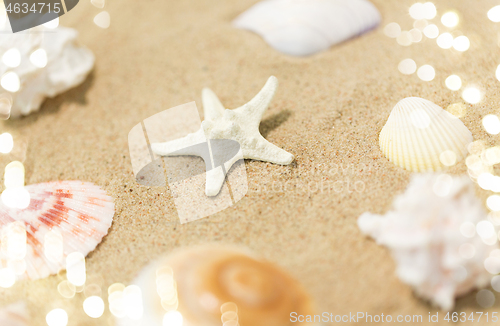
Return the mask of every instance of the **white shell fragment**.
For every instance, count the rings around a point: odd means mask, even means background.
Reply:
[[[114,212],[114,204],[112,198],[105,193],[101,188],[89,182],[75,181],[58,181],[31,185],[24,187],[29,195],[29,206],[24,209],[10,208],[0,201],[0,226],[1,236],[0,269],[9,269],[17,275],[17,279],[27,278],[33,280],[43,278],[56,273],[66,268],[66,256],[75,253],[85,256],[96,248],[108,231],[112,223]]]
[[[133,283],[141,289],[143,301],[144,311],[141,319],[121,318],[117,320],[117,326],[149,326],[182,325],[165,323],[166,316],[175,313],[182,316],[184,326],[256,325],[263,326],[294,325],[290,320],[290,312],[295,312],[299,315],[314,315],[315,308],[311,298],[302,285],[281,268],[271,263],[254,256],[245,249],[231,248],[215,245],[208,245],[177,250],[144,268]],[[301,322],[300,325],[319,325],[311,322]],[[233,308],[226,309],[230,304]]]
[[[409,97],[398,102],[392,111],[387,122],[380,133],[379,142],[383,154],[394,164],[410,171],[418,172],[437,171],[446,166],[451,166],[466,157],[468,144],[472,142],[472,135],[462,121],[432,102],[421,98]]]
[[[205,158],[205,153],[194,145],[215,139],[232,140],[238,143],[241,149],[234,157],[223,159],[224,169],[212,169],[207,171],[207,179],[205,192],[207,196],[216,196],[222,188],[226,175],[224,171],[229,171],[233,165],[241,158],[265,161],[277,164],[288,165],[293,161],[293,155],[280,148],[266,140],[260,133],[259,128],[260,122],[265,111],[273,98],[278,86],[278,79],[272,75],[258,94],[246,104],[234,110],[225,109],[216,95],[209,89],[203,89],[202,96],[205,118],[199,130],[184,137],[166,142],[160,143],[151,143],[151,149],[155,154],[163,156],[196,155]],[[218,156],[223,156],[228,151],[223,146],[216,150]]]
[[[265,0],[258,3],[235,19],[233,23],[235,27],[252,31],[262,36],[267,43],[280,52],[294,56],[307,56],[327,49],[331,46],[361,34],[376,27],[381,21],[380,14],[374,5],[366,0]]]
[[[486,220],[487,215],[480,201],[475,195],[473,183],[468,176],[455,177],[445,174],[414,174],[409,185],[404,194],[398,196],[394,201],[392,210],[383,215],[364,213],[358,218],[358,225],[362,232],[374,238],[378,244],[388,247],[397,264],[397,274],[400,279],[413,287],[417,295],[430,301],[444,310],[451,310],[454,305],[454,299],[474,289],[487,286],[492,275],[484,268],[487,259],[494,249],[498,248],[496,237],[492,224]],[[479,230],[491,227],[490,233]]]
[[[0,325],[5,326],[28,326],[29,324],[27,317],[28,313],[24,302],[19,302],[17,303],[11,304],[5,307],[0,308]]]
[[[16,118],[38,110],[46,97],[53,97],[70,89],[82,83],[94,65],[94,56],[91,51],[78,45],[76,41],[78,33],[75,29],[60,27],[50,29],[43,26],[33,28],[33,32],[14,33],[10,32],[3,33],[0,39],[0,56],[4,59],[0,61],[0,75],[1,81],[0,98],[5,98],[10,102],[11,108],[10,116]]]

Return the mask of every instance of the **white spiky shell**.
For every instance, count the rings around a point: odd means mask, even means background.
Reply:
[[[239,325],[258,325],[262,326],[293,325],[290,319],[290,313],[295,311],[299,315],[313,315],[314,311],[311,299],[302,286],[287,273],[277,266],[254,256],[245,249],[213,245],[181,249],[149,265],[139,274],[134,283],[142,289],[144,312],[140,320],[121,318],[117,320],[119,326],[161,326],[165,311],[157,287],[157,271],[166,268],[172,268],[178,302],[178,310],[183,316],[183,326],[222,326],[220,307],[227,302],[234,302],[237,307]],[[319,324],[306,322],[299,324],[312,326]]]
[[[437,171],[443,169],[443,155],[450,155],[452,151],[455,157],[451,161],[460,161],[467,155],[467,145],[473,141],[472,135],[462,121],[432,102],[418,97],[410,97],[399,101],[393,109],[388,120],[380,133],[379,142],[381,150],[388,159],[396,165],[413,172]],[[449,165],[448,161],[444,160],[445,165]]]
[[[358,220],[358,225],[362,232],[374,238],[377,243],[388,248],[397,265],[396,274],[404,282],[412,286],[416,294],[445,310],[452,310],[456,298],[473,290],[487,286],[493,276],[485,268],[488,257],[499,249],[495,231],[493,233],[493,243],[485,244],[484,234],[474,232],[474,226],[484,223],[488,224],[486,212],[481,201],[476,197],[474,184],[468,176],[453,177],[447,174],[419,173],[413,175],[405,192],[394,199],[392,209],[383,215],[374,214],[367,212],[361,215]],[[465,256],[461,250],[465,245],[473,248],[472,257]],[[463,226],[472,226],[473,235],[464,236]]]
[[[65,257],[71,253],[78,252],[85,256],[95,248],[106,234],[111,225],[114,213],[114,204],[112,198],[106,194],[104,190],[92,183],[79,181],[57,181],[26,186],[25,188],[30,195],[30,205],[24,209],[9,208],[0,201],[0,228],[2,232],[2,237],[6,236],[5,230],[15,222],[25,224],[27,245],[25,255],[26,271],[17,277],[20,279],[27,278],[33,280],[43,278],[65,269]],[[51,231],[55,232],[62,237],[63,255],[60,261],[49,260],[45,248],[46,234]],[[0,253],[0,267],[5,268],[9,267],[12,260],[4,245]]]
[[[28,326],[29,324],[27,317],[28,313],[24,302],[19,302],[17,303],[11,304],[7,306],[0,309],[0,326]]]
[[[21,61],[18,67],[8,67],[0,60],[0,77],[9,72],[15,72],[19,78],[21,87],[17,92],[9,92],[0,86],[0,98],[9,101],[11,105],[10,116],[16,118],[38,111],[46,97],[53,97],[81,84],[92,69],[95,61],[93,53],[88,49],[77,44],[78,33],[75,29],[62,27],[51,29],[41,26],[35,27],[32,33],[25,32],[15,33],[10,32],[10,26],[0,26],[0,32],[4,32],[0,40],[0,56],[10,49],[17,49],[21,56]],[[31,54],[38,49],[44,50],[47,57],[47,63],[45,67],[36,67],[30,59]],[[2,115],[8,117],[8,113],[2,112]]]
[[[233,23],[235,27],[252,31],[262,36],[267,43],[280,52],[294,56],[304,56],[313,54],[327,49],[331,46],[363,33],[374,28],[379,24],[381,19],[380,14],[374,5],[366,0],[265,0],[258,3],[237,17]]]

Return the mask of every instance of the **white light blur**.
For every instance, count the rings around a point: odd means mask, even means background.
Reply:
[[[436,195],[440,197],[444,197],[448,195],[451,188],[453,182],[452,177],[446,174],[440,174],[436,179],[433,186],[433,190]]]
[[[57,263],[61,262],[63,259],[63,238],[59,230],[51,230],[45,234],[44,239],[44,253],[46,257],[50,262]]]
[[[9,259],[14,260],[21,260],[25,258],[27,250],[27,239],[26,228],[24,222],[18,221],[7,224],[2,230],[1,239],[2,251]]]
[[[486,203],[488,208],[493,211],[500,211],[500,196],[498,195],[492,195],[487,198],[487,202]]]
[[[14,144],[12,135],[9,133],[2,133],[0,136],[0,153],[6,154],[11,152],[13,148]]]
[[[438,36],[437,39],[437,44],[440,48],[444,49],[448,49],[452,47],[453,45],[453,36],[449,33],[444,33]]]
[[[183,318],[181,313],[177,311],[168,311],[164,316],[162,325],[165,326],[182,326],[183,324]]]
[[[7,188],[14,188],[23,187],[25,183],[25,172],[24,165],[19,161],[13,161],[8,164],[5,168],[4,177],[4,183]]]
[[[102,316],[104,312],[105,307],[104,302],[100,297],[96,296],[91,296],[87,298],[86,298],[83,304],[83,307],[84,311],[89,317],[94,318],[98,318]]]
[[[412,18],[417,20],[426,18],[425,17],[425,9],[423,4],[421,3],[414,3],[409,9],[409,13]]]
[[[424,35],[428,38],[433,39],[439,36],[439,29],[435,24],[431,24],[427,26],[426,26],[423,31]]]
[[[459,17],[457,13],[451,11],[444,14],[443,14],[441,18],[441,22],[444,26],[449,27],[454,27],[458,25],[459,21]]]
[[[59,308],[51,311],[46,315],[46,321],[48,325],[49,326],[66,326],[68,323],[68,315],[65,310]]]
[[[484,127],[486,131],[490,134],[496,135],[496,134],[500,133],[500,120],[497,115],[489,114],[482,119],[483,128]]]
[[[439,156],[440,161],[443,165],[448,166],[452,166],[456,164],[457,160],[457,155],[451,150],[445,150],[447,151],[443,151]]]
[[[494,22],[500,22],[500,5],[498,5],[492,8],[488,11],[487,15],[490,20]]]
[[[8,50],[2,55],[2,62],[7,66],[12,68],[17,67],[20,65],[21,61],[21,55],[18,49],[17,48],[13,48]]]
[[[108,290],[109,295],[108,297],[109,309],[112,314],[116,317],[121,318],[125,317],[127,314],[124,304],[124,296],[123,291],[125,288],[123,285],[123,290],[114,290],[113,292],[109,293],[111,286]]]
[[[11,111],[12,105],[12,98],[9,94],[5,93],[4,94],[0,94],[0,119],[6,120],[9,119]]]
[[[2,268],[4,269],[0,269],[0,287],[5,288],[9,288],[13,286],[15,284],[16,280],[16,276],[14,272],[11,268]]]
[[[463,222],[460,227],[460,231],[462,235],[468,238],[470,238],[474,237],[476,230],[476,229],[475,225],[471,222]]]
[[[424,18],[427,19],[432,19],[436,16],[437,12],[437,10],[433,2],[427,2],[423,4]]]
[[[498,65],[496,70],[495,75],[498,81],[499,80],[500,82],[500,65]]]
[[[14,72],[7,72],[7,73],[3,75],[0,81],[0,85],[6,90],[12,93],[17,92],[20,88],[20,80],[18,75]]]
[[[130,319],[137,320],[141,319],[144,311],[142,299],[142,293],[140,287],[133,285],[129,285],[131,286],[126,287],[122,294],[124,295],[123,302],[124,308],[127,314]]]
[[[391,38],[396,38],[401,34],[401,30],[400,25],[394,22],[387,24],[384,29],[384,31],[385,35]]]
[[[35,66],[39,68],[42,68],[46,66],[48,61],[47,54],[45,50],[43,49],[38,49],[31,53],[30,58],[31,63]]]
[[[417,20],[413,23],[413,27],[421,31],[423,31],[429,24],[427,20],[423,19],[419,20]]]
[[[496,274],[500,273],[500,259],[499,257],[491,256],[487,258],[486,258],[484,262],[484,266],[487,271],[492,274]]]
[[[426,81],[432,81],[435,77],[435,71],[433,67],[429,65],[422,65],[417,71],[417,75],[421,80]]]
[[[494,276],[491,280],[491,284],[492,288],[497,292],[500,292],[500,276]]]
[[[495,296],[491,291],[484,289],[478,292],[476,296],[476,300],[479,305],[483,308],[488,308],[493,306],[495,302]]]
[[[43,26],[49,29],[54,29],[58,27],[59,25],[59,17],[56,17],[56,18],[43,24]]]
[[[470,46],[470,42],[468,38],[466,36],[462,35],[463,36],[459,36],[453,40],[453,48],[458,51],[463,52],[468,50]]]
[[[495,180],[495,178],[491,173],[485,172],[487,173],[481,173],[477,179],[478,184],[481,188],[485,190],[489,190],[491,189],[493,185],[492,185]]]
[[[110,14],[106,11],[102,11],[94,17],[94,23],[99,27],[105,29],[109,27],[110,25]]]
[[[66,269],[67,273],[66,275],[69,282],[78,287],[83,286],[86,281],[86,274],[85,259],[82,253],[77,252],[73,252],[66,257]]]
[[[0,196],[0,198],[3,204],[11,208],[24,209],[28,207],[30,203],[30,195],[28,191],[23,187],[16,187],[14,188],[8,188],[4,190]]]
[[[413,43],[417,43],[421,41],[423,36],[422,37],[422,32],[418,29],[415,28],[409,31],[411,39]]]
[[[462,85],[462,82],[460,77],[456,75],[451,75],[445,80],[445,84],[447,88],[451,90],[456,91],[460,89]]]
[[[415,61],[410,58],[408,58],[401,61],[398,66],[398,70],[402,73],[406,75],[410,75],[414,73],[416,71],[417,67]]]
[[[486,239],[496,236],[495,229],[492,223],[488,221],[484,220],[479,222],[476,226],[476,231],[479,236]]]
[[[400,34],[397,38],[397,43],[403,46],[408,46],[412,44],[412,39],[411,35],[408,31],[404,31],[400,33]]]
[[[467,102],[471,104],[475,104],[479,103],[482,99],[482,95],[480,90],[478,88],[474,87],[470,86],[472,87],[467,87],[462,93],[462,98]]]

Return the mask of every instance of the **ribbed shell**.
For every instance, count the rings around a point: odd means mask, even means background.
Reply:
[[[18,278],[40,279],[65,269],[65,259],[68,254],[78,252],[85,256],[96,247],[107,233],[114,217],[114,206],[113,199],[105,193],[103,189],[89,182],[75,181],[59,181],[30,185],[25,187],[30,195],[30,205],[25,209],[8,208],[0,200],[0,226],[2,230],[13,222],[22,222],[26,229],[27,249],[24,259],[26,263],[26,272]],[[46,256],[44,251],[45,235],[52,230],[62,235],[63,245],[63,259],[59,262],[52,262]],[[4,268],[8,266],[9,257],[5,251],[0,250],[0,267]]]
[[[396,104],[380,134],[379,141],[380,147],[385,156],[396,165],[413,172],[436,171],[441,170],[444,166],[440,159],[440,155],[447,150],[455,153],[457,162],[463,159],[467,153],[467,145],[473,141],[472,135],[462,121],[432,102],[418,97],[410,97],[402,100]]]
[[[258,3],[237,17],[233,23],[235,27],[252,31],[263,37],[268,44],[279,51],[289,55],[298,56],[306,56],[325,50],[331,46],[363,33],[374,28],[379,24],[381,19],[380,14],[374,5],[367,0],[265,0]]]

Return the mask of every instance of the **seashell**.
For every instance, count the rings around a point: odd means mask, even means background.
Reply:
[[[380,14],[374,5],[366,0],[266,0],[258,3],[232,21],[235,27],[252,31],[260,35],[270,46],[283,53],[294,56],[307,56],[327,49],[333,45],[359,35],[376,27],[381,21]]]
[[[25,326],[29,325],[28,321],[26,316],[28,315],[26,307],[23,302],[19,302],[7,306],[0,309],[0,325],[5,326]]]
[[[455,298],[463,295],[475,289],[487,286],[493,276],[485,268],[493,259],[497,259],[496,263],[498,267],[500,259],[491,256],[499,252],[494,226],[487,220],[487,215],[480,200],[476,197],[473,181],[467,176],[455,177],[445,174],[434,174],[414,174],[405,192],[394,200],[392,210],[383,215],[364,213],[358,218],[358,225],[362,232],[374,238],[378,244],[388,247],[397,265],[396,275],[404,282],[412,286],[416,294],[445,310],[452,310]]]
[[[379,142],[381,150],[388,159],[396,165],[408,170],[416,172],[436,171],[440,170],[445,166],[450,166],[461,160],[467,155],[467,145],[473,141],[472,135],[462,121],[432,102],[421,98],[409,97],[398,102],[392,111],[387,122],[380,133]]]
[[[60,27],[51,30],[43,26],[35,27],[36,31],[32,33],[16,33],[6,32],[7,24],[0,26],[0,31],[4,31],[0,40],[0,76],[1,80],[0,95],[0,113],[3,118],[8,118],[10,109],[10,116],[16,118],[38,110],[46,97],[53,97],[70,89],[82,83],[94,65],[94,56],[91,51],[78,45],[76,41],[78,33],[75,29]]]
[[[179,250],[147,266],[133,282],[141,288],[143,297],[144,313],[141,320],[135,321],[126,318],[118,319],[118,326],[161,326],[165,315],[176,311],[182,315],[184,326],[212,326],[229,325],[237,325],[236,320],[241,325],[281,326],[295,324],[290,322],[290,312],[296,312],[303,315],[312,315],[314,310],[310,297],[298,282],[277,266],[255,257],[244,250],[212,245]],[[169,271],[170,282],[169,291],[165,288],[165,271]],[[312,325],[309,323],[298,323],[302,325]]]
[[[8,268],[20,279],[26,278],[34,280],[46,277],[65,269],[66,257],[70,254],[77,252],[85,256],[99,244],[111,225],[114,213],[114,204],[112,198],[105,193],[101,188],[89,182],[75,181],[58,181],[31,185],[24,187],[29,195],[29,205],[24,209],[12,208],[4,204],[5,199],[2,193],[2,202],[0,202],[0,226],[1,232],[0,269]]]

